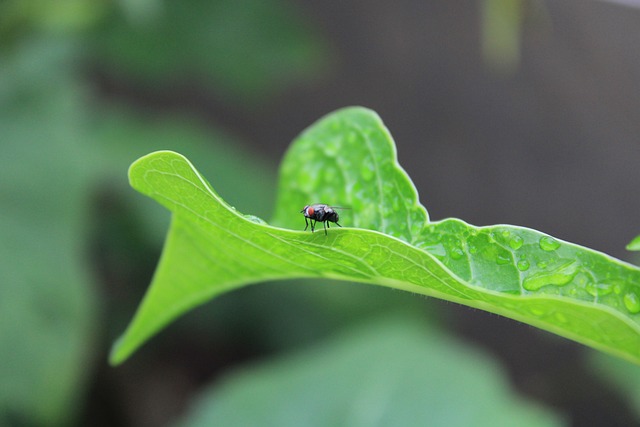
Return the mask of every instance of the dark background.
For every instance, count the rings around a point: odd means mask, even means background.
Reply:
[[[292,37],[304,37],[308,51],[295,60],[265,54],[264,66],[244,82],[232,66],[226,71],[215,62],[190,64],[188,58],[225,55],[225,50],[190,44],[197,36],[181,38],[179,22],[189,22],[190,17],[147,12],[144,22],[124,19],[122,8],[109,4],[74,27],[44,25],[38,18],[6,20],[2,54],[17,55],[27,39],[42,38],[72,40],[74,54],[64,72],[82,84],[93,127],[106,110],[152,123],[168,116],[197,121],[205,134],[218,137],[261,164],[256,173],[227,176],[231,196],[245,212],[268,218],[273,200],[277,164],[293,137],[323,115],[346,105],[368,106],[380,115],[396,140],[399,160],[413,180],[433,221],[455,216],[475,225],[506,223],[530,227],[629,261],[633,259],[623,248],[640,230],[637,184],[640,179],[640,9],[607,2],[503,2],[503,8],[516,3],[519,12],[505,19],[515,30],[505,33],[517,49],[500,50],[500,41],[487,40],[487,31],[501,24],[499,15],[482,20],[491,2],[431,1],[327,1],[274,1],[294,30],[280,35],[269,14],[255,13],[259,29],[273,31],[273,44],[285,46]],[[132,212],[131,200],[142,197],[126,193],[126,166],[140,154],[121,154],[114,169],[91,185],[83,247],[99,318],[94,324],[85,377],[79,383],[72,425],[166,425],[184,413],[193,395],[231,368],[302,346],[330,335],[360,315],[366,317],[377,309],[376,303],[356,309],[356,314],[331,319],[311,302],[314,290],[309,293],[287,283],[258,285],[224,297],[200,309],[156,337],[120,368],[105,364],[110,344],[124,329],[151,278],[161,247],[162,227],[153,230],[153,237],[141,230],[141,213]],[[571,425],[630,425],[638,420],[624,390],[594,374],[590,349],[501,317],[440,301],[424,300],[424,311],[437,313],[445,329],[491,353],[501,362],[518,392],[565,414]],[[168,59],[145,68],[145,45],[152,52],[158,46],[136,41],[147,36],[156,19],[178,29],[164,31],[169,41],[177,39],[175,49],[160,53]],[[253,56],[252,37],[243,40],[244,23],[236,34],[222,40],[241,70],[252,67],[237,58]],[[234,28],[234,14],[225,15],[197,0],[182,8],[206,21]],[[386,290],[342,283],[356,288],[387,298]],[[147,151],[168,148],[146,140]],[[246,196],[234,194],[233,183],[248,190]],[[255,320],[272,319],[274,324],[257,327]],[[15,412],[10,421],[30,419]],[[183,51],[192,54],[174,58],[170,54]],[[209,159],[192,158],[198,167]],[[95,131],[96,141],[109,131]],[[241,315],[253,307],[257,314]],[[313,282],[310,289],[327,285]]]

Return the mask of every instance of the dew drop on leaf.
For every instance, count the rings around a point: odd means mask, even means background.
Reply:
[[[522,259],[517,262],[517,268],[521,271],[525,271],[529,269],[530,267],[530,263],[526,259]]]
[[[248,219],[248,220],[258,224],[267,224],[267,222],[256,216],[246,214],[248,215],[244,215],[243,214],[244,218]]]
[[[531,314],[537,317],[540,317],[546,314],[546,312],[543,308],[539,307],[531,307],[529,311],[530,311]]]
[[[522,246],[524,241],[522,237],[515,235],[514,234],[509,241],[509,245],[513,250],[517,250]]]
[[[563,313],[557,312],[553,314],[553,316],[556,321],[560,323],[567,323],[568,319],[567,318]]]
[[[400,200],[398,198],[394,198],[392,202],[392,208],[394,212],[399,212],[401,208],[400,204]]]
[[[393,194],[395,191],[395,187],[393,183],[391,182],[384,182],[383,185],[383,192],[386,194]]]
[[[640,298],[637,293],[633,292],[628,292],[623,298],[623,302],[626,308],[631,314],[635,314],[640,313]]]
[[[608,283],[594,283],[592,282],[587,284],[585,288],[587,292],[591,295],[596,297],[599,296],[604,296],[610,294],[613,290],[613,285]]]
[[[326,156],[331,157],[336,157],[339,153],[340,145],[339,140],[333,139],[328,141],[323,145],[323,149]]]
[[[349,132],[347,136],[347,140],[350,144],[354,144],[358,142],[360,139],[360,138],[357,132],[352,131],[350,132]]]
[[[365,161],[364,161],[362,165],[360,170],[362,178],[367,181],[369,181],[373,179],[375,174],[374,170],[374,166],[371,160],[369,159]]]
[[[464,256],[464,252],[461,248],[457,247],[455,247],[450,251],[450,255],[452,259],[456,260],[460,259]]]
[[[550,252],[548,251],[553,251],[559,248],[560,247],[560,243],[556,240],[553,238],[549,236],[545,236],[540,239],[539,244],[540,248],[545,251]]]
[[[497,255],[496,259],[496,263],[499,265],[504,265],[510,263],[512,260],[509,254],[507,253],[501,253]]]
[[[536,291],[545,286],[550,285],[560,287],[564,286],[571,282],[576,275],[577,271],[577,266],[575,262],[570,262],[557,268],[555,268],[550,271],[546,271],[531,275],[524,279],[523,286],[527,291]]]

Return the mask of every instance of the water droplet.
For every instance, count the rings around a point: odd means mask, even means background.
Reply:
[[[513,250],[517,250],[522,246],[524,241],[523,238],[517,235],[513,235],[509,241],[509,245]]]
[[[336,157],[339,153],[340,143],[339,145],[339,140],[335,139],[331,139],[324,142],[323,149],[324,153],[329,157]]]
[[[371,181],[373,178],[375,174],[375,170],[372,160],[371,162],[371,158],[366,158],[368,159],[365,159],[360,168],[360,174],[365,181]]]
[[[536,266],[541,269],[546,269],[548,265],[549,264],[545,261],[541,261],[537,262]]]
[[[478,249],[475,245],[471,244],[468,247],[468,249],[469,253],[473,254],[477,253]]]
[[[349,132],[347,136],[347,141],[352,144],[353,144],[359,141],[359,135],[355,132],[351,131],[353,132]]]
[[[529,269],[530,267],[530,263],[526,259],[522,259],[517,262],[517,268],[521,271],[525,271]]]
[[[546,314],[546,310],[544,308],[538,307],[531,307],[529,312],[535,316],[536,316],[540,317]]]
[[[504,265],[512,262],[512,260],[510,254],[508,253],[503,252],[503,253],[498,254],[496,258],[496,263],[499,265]]]
[[[507,230],[502,231],[501,233],[504,238],[508,238],[510,236],[510,232]]]
[[[253,215],[247,215],[249,214],[245,215],[244,214],[244,218],[255,223],[260,224],[267,224],[265,221],[258,217]],[[234,209],[235,211],[235,208]]]
[[[383,192],[388,195],[391,194],[395,194],[396,189],[395,185],[392,181],[388,180],[387,180],[383,182]],[[371,170],[375,171],[373,164],[371,164]]]
[[[561,323],[567,323],[567,318],[563,313],[557,312],[553,316],[555,320]]]
[[[452,259],[456,260],[460,259],[464,256],[464,252],[461,248],[457,247],[455,247],[450,251],[450,255]]]
[[[578,265],[575,261],[571,261],[557,268],[555,268],[549,271],[545,271],[526,277],[523,282],[523,287],[527,290],[532,291],[536,291],[545,286],[550,285],[561,287],[570,283],[576,274]]]
[[[423,243],[418,246],[420,248],[424,250],[434,256],[440,259],[441,259],[445,258],[446,254],[446,249],[442,246],[444,245],[436,244],[432,245]]]
[[[640,313],[640,298],[637,293],[633,292],[628,292],[623,298],[623,302],[626,308],[631,314],[635,314]]]
[[[613,285],[609,283],[594,283],[592,282],[587,284],[585,288],[587,292],[591,295],[595,297],[600,296],[604,296],[610,294],[613,290]]]
[[[549,236],[545,236],[540,239],[539,244],[540,248],[545,251],[550,252],[548,251],[553,251],[559,248],[560,247],[560,243],[556,240],[553,238]]]

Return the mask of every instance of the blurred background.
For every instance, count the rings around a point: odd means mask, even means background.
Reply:
[[[312,0],[2,0],[0,12],[0,426],[403,425],[501,425],[591,425],[626,426],[640,423],[640,368],[520,323],[464,307],[367,285],[318,281],[261,284],[230,293],[192,312],[155,337],[119,368],[107,365],[108,350],[131,319],[151,279],[168,225],[169,212],[127,187],[127,168],[136,158],[154,150],[171,149],[187,155],[226,200],[242,212],[268,218],[274,202],[278,163],[292,138],[321,116],[346,105],[362,105],[378,111],[396,140],[400,162],[412,178],[433,221],[454,216],[476,225],[506,223],[527,226],[634,262],[623,246],[640,232],[640,166],[640,2],[487,0],[477,1],[418,0],[321,2]]]

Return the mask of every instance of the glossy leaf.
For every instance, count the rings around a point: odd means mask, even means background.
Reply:
[[[424,328],[420,317],[391,317],[387,316],[349,331],[304,351],[235,372],[204,393],[186,419],[175,426],[190,427],[218,425],[295,427],[300,426],[442,426],[446,425],[473,426],[512,426],[517,418],[519,426],[542,426],[563,425],[558,417],[521,399],[507,386],[508,382],[499,368],[489,357],[438,332]]]
[[[164,252],[152,284],[134,320],[112,352],[112,363],[119,363],[148,338],[179,315],[221,293],[253,283],[277,279],[308,277],[323,277],[376,284],[449,300],[519,320],[630,360],[640,364],[640,269],[590,249],[564,242],[534,230],[512,226],[475,227],[454,218],[429,224],[426,210],[420,205],[413,185],[397,162],[393,141],[376,113],[362,108],[348,108],[329,115],[304,132],[291,147],[282,164],[275,223],[287,228],[273,228],[254,216],[245,216],[223,201],[184,156],[171,152],[155,152],[136,161],[130,169],[131,186],[162,204],[174,213]],[[331,228],[328,234],[303,232],[303,219],[298,210],[311,201],[352,207],[342,212],[340,222],[345,228]]]

